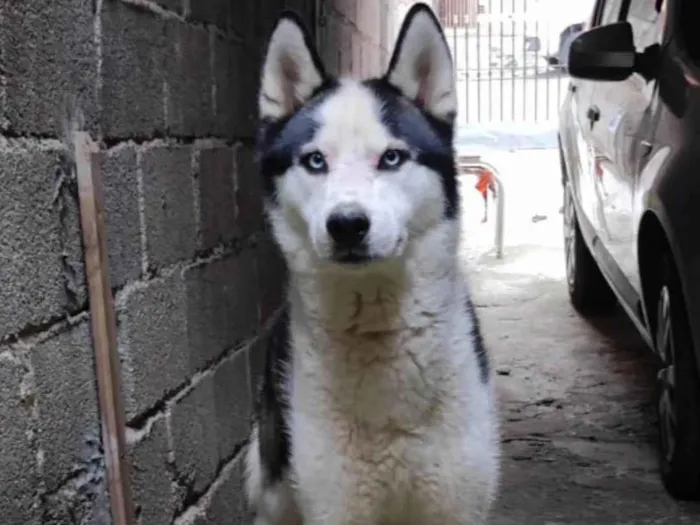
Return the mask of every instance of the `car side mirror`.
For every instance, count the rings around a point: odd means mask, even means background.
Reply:
[[[634,43],[632,27],[629,23],[624,21],[595,27],[581,33],[572,41],[569,52],[568,66],[569,74],[573,77],[590,80],[611,81],[619,81],[624,80],[634,73],[637,60],[637,55]]]

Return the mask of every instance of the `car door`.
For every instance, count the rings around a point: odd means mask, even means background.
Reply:
[[[637,159],[642,137],[640,127],[651,109],[656,82],[647,80],[640,73],[634,73],[628,79],[618,82],[602,82],[597,84],[594,101],[600,116],[595,128],[593,141],[596,146],[596,174],[597,194],[602,215],[598,234],[606,250],[611,255],[611,271],[620,278],[620,284],[628,289],[619,291],[640,294],[636,241],[636,225],[634,209],[634,198],[637,181]],[[661,18],[657,8],[658,0],[626,0],[619,19],[629,21],[632,27],[636,50],[640,53],[651,46],[660,44],[662,35]]]
[[[599,113],[595,102],[599,82],[580,79],[572,79],[570,86],[571,94],[571,117],[576,123],[572,139],[573,143],[571,151],[575,152],[576,158],[571,160],[576,170],[576,182],[574,189],[580,206],[586,220],[598,236],[605,228],[603,210],[599,193],[598,179],[596,175],[597,157],[601,146],[598,142],[600,137],[596,134],[599,118]],[[589,25],[593,27],[618,20],[622,12],[622,7],[624,0],[597,0]]]

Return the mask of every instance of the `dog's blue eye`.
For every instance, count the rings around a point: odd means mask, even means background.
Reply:
[[[310,173],[323,173],[327,172],[328,167],[324,156],[321,152],[317,151],[313,151],[302,156],[300,160],[301,165],[305,167]]]
[[[383,154],[380,160],[378,165],[378,169],[383,170],[394,170],[401,166],[408,158],[409,154],[405,151],[397,149],[387,149]]]

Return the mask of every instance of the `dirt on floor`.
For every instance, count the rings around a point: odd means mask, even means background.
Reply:
[[[480,224],[483,203],[473,187],[475,179],[464,179],[465,262],[469,268],[473,294],[496,373],[502,420],[503,463],[501,492],[490,523],[494,525],[609,525],[700,524],[700,506],[675,502],[664,490],[659,479],[656,446],[657,437],[653,395],[656,361],[622,311],[605,319],[585,320],[570,307],[565,282],[560,208],[562,200],[555,152],[530,152],[500,155],[490,159],[500,168],[506,191],[506,242],[504,259],[496,259],[493,249],[495,206],[491,202],[489,223]]]

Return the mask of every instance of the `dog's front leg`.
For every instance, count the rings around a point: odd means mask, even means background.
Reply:
[[[323,461],[311,461],[299,467],[297,489],[304,525],[375,525],[379,522],[382,488],[369,476],[363,471],[361,462],[337,455],[326,455]]]
[[[335,502],[331,500],[325,501],[317,501],[308,506],[304,510],[304,525],[375,525],[379,522],[375,517],[375,512],[361,502]]]
[[[411,517],[407,525],[482,525],[486,523],[495,497],[498,476],[496,463],[485,455],[482,463],[461,458],[456,453],[452,457],[453,465],[435,463],[435,471],[426,470],[420,478],[414,480],[414,490]]]

